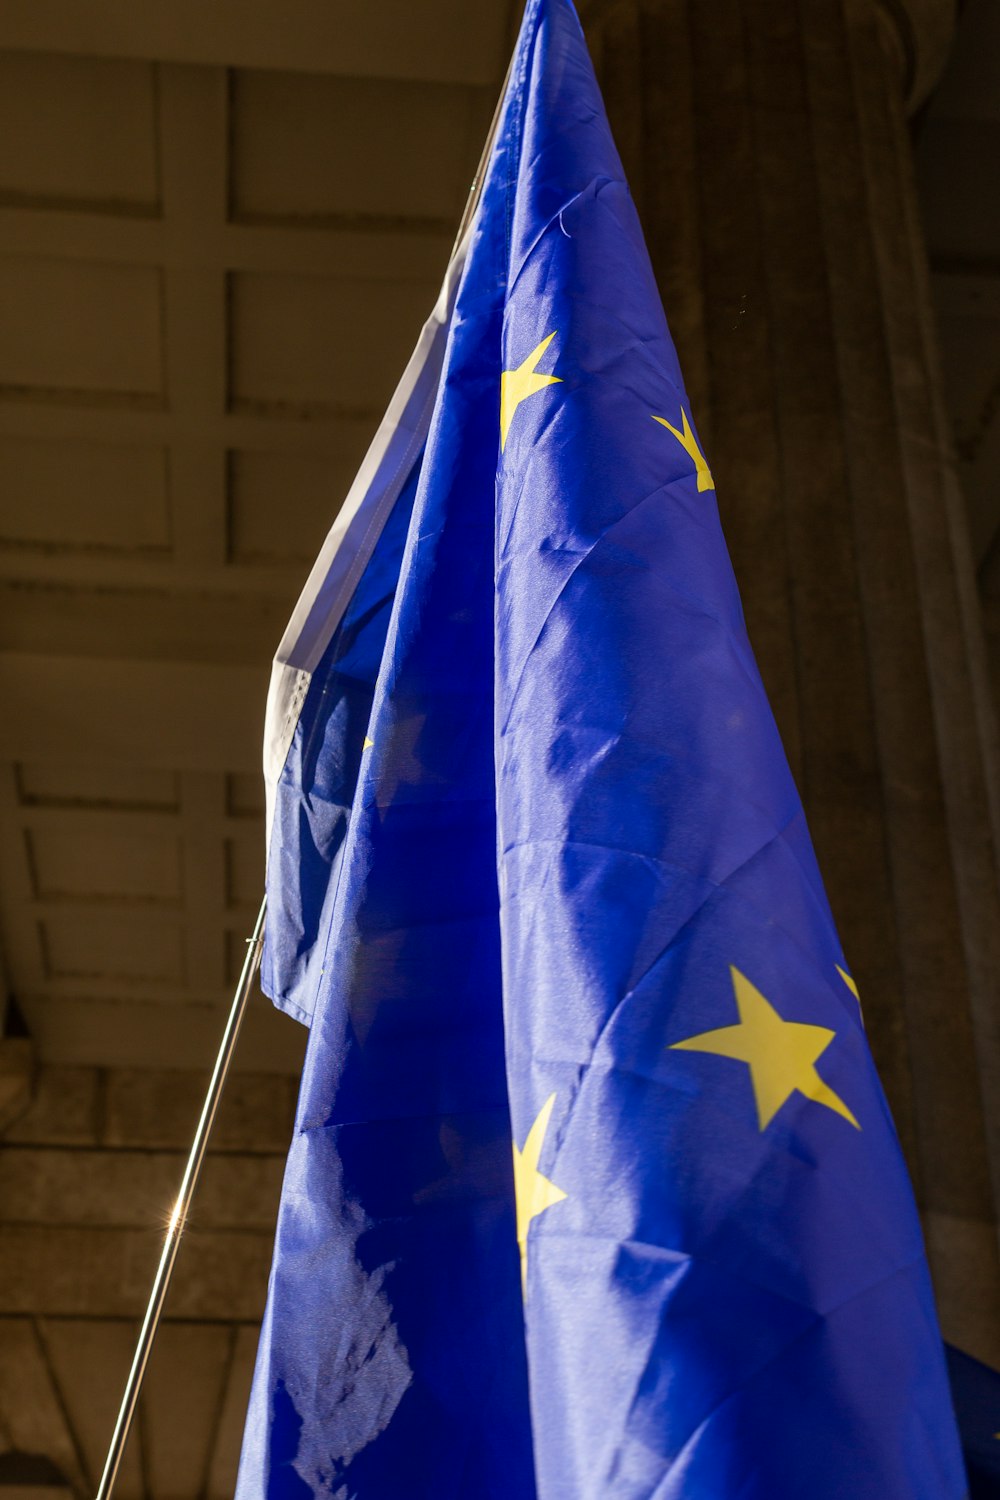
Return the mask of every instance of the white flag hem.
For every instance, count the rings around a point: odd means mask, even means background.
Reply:
[[[314,670],[336,630],[427,435],[443,362],[447,333],[471,232],[470,225],[449,262],[439,296],[355,479],[315,561],[274,657],[266,708],[263,755],[266,802],[266,846],[269,850],[277,783],[283,769]]]

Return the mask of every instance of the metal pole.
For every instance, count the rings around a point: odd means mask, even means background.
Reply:
[[[252,984],[259,964],[267,898],[262,902],[240,976],[175,1205],[171,1215],[162,1251],[96,1499],[109,1500],[125,1449],[145,1372],[167,1293],[180,1241],[235,1046]]]
[[[453,258],[474,215],[480,199],[486,172],[498,129],[500,117],[517,51],[516,45],[509,62],[477,169],[470,188],[466,203],[451,252],[450,260]]]

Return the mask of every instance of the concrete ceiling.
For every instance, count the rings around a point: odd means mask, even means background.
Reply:
[[[383,0],[376,6],[305,0],[239,3],[15,0],[0,9],[0,931],[10,1006],[0,1062],[0,1488],[10,1499],[94,1493],[199,1100],[262,892],[263,836],[260,742],[270,659],[312,559],[337,510],[436,294],[512,45],[512,0]],[[296,1082],[306,1033],[255,996],[230,1082],[116,1493],[118,1500],[221,1500],[232,1493]]]
[[[275,18],[266,4],[31,3],[0,13],[0,685],[4,711],[0,737],[0,905],[8,980],[43,1062],[204,1067],[260,900],[263,864],[259,743],[269,662],[299,587],[369,440],[436,292],[510,51],[511,0],[466,6],[454,0],[362,6],[296,1]],[[239,1053],[243,1068],[296,1068],[302,1033],[258,1002]]]
[[[295,0],[277,28],[264,0],[204,7],[191,0],[140,8],[127,1],[24,0],[0,11],[0,688],[0,915],[7,978],[44,1062],[199,1067],[210,1054],[262,888],[259,739],[269,660],[309,563],[347,487],[435,293],[511,45],[516,4],[442,0],[363,7]],[[1000,152],[1000,11],[992,0],[968,0],[946,73],[920,125],[917,158],[948,397],[986,608],[1000,622],[1000,201],[992,185]],[[243,1068],[297,1068],[302,1036],[258,1001],[239,1055]]]

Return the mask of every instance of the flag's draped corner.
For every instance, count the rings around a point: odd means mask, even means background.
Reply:
[[[864,1036],[856,988],[835,933],[799,803],[753,661],[718,519],[713,484],[576,17],[568,0],[530,0],[458,289],[441,303],[431,413],[416,421],[375,519],[316,566],[352,579],[302,665],[281,686],[284,743],[268,875],[271,993],[312,1023],[243,1453],[237,1500],[328,1495],[359,1500],[665,1500],[960,1500],[964,1487],[916,1211]]]

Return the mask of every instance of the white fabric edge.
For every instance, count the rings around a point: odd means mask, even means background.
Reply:
[[[447,334],[472,230],[470,225],[449,262],[440,292],[372,442],[312,568],[283,635],[273,661],[265,714],[263,757],[266,802],[265,849],[270,849],[277,785],[291,745],[312,674],[341,619],[428,432],[442,367]]]

